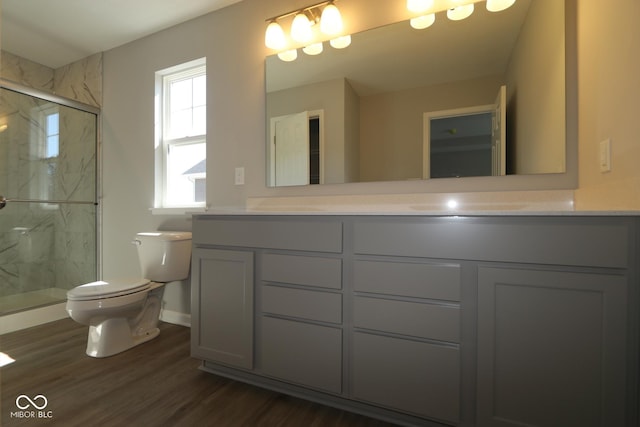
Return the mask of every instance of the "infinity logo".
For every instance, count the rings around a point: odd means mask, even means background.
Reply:
[[[37,409],[41,410],[47,407],[48,403],[47,398],[43,395],[39,394],[32,399],[25,395],[20,395],[17,397],[15,402],[17,407],[22,410],[24,410],[32,406]],[[41,400],[43,404],[38,405],[37,401]],[[25,400],[28,403],[24,403]]]

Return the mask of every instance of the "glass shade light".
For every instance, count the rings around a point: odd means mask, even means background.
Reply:
[[[331,36],[339,34],[343,31],[343,23],[341,15],[339,10],[333,3],[329,3],[324,9],[321,16],[320,24],[320,28],[323,33]]]
[[[305,54],[310,55],[317,55],[323,52],[323,46],[322,42],[318,42],[320,43],[315,43],[307,46],[302,49]]]
[[[430,9],[433,5],[433,0],[407,0],[407,8],[410,12],[419,13],[425,12]]]
[[[346,35],[344,36],[338,37],[334,39],[330,40],[330,44],[333,48],[338,49],[342,49],[348,47],[351,43],[351,37],[350,35]]]
[[[415,29],[424,29],[430,27],[435,21],[435,14],[430,14],[426,15],[413,18],[410,21],[410,25]]]
[[[293,49],[285,51],[278,53],[278,58],[285,62],[291,62],[297,59],[297,49]]]
[[[269,48],[276,50],[282,50],[286,45],[286,38],[283,30],[281,26],[275,21],[270,22],[266,30],[265,37],[265,45]]]
[[[296,41],[302,43],[307,43],[312,39],[313,35],[311,27],[311,23],[307,17],[304,13],[298,13],[294,18],[291,27],[291,37]]]
[[[465,19],[473,13],[474,9],[474,4],[466,4],[468,5],[463,5],[455,7],[451,9],[447,10],[447,17],[451,20],[457,21]]]
[[[491,12],[499,12],[504,10],[510,7],[514,4],[516,0],[487,0],[486,5],[487,10]]]

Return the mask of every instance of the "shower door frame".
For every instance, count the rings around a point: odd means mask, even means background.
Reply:
[[[96,256],[95,263],[96,279],[102,277],[102,188],[102,146],[101,142],[102,128],[102,124],[101,109],[97,107],[31,87],[22,85],[7,79],[0,77],[0,88],[10,90],[25,95],[33,97],[96,115],[96,146],[95,151],[96,161],[95,194],[94,204],[96,208],[96,234],[95,239],[96,245],[95,252]],[[26,202],[39,203],[40,201],[24,200]],[[8,203],[14,203],[19,201],[12,201],[9,198]],[[51,203],[51,201],[42,201],[43,202]]]

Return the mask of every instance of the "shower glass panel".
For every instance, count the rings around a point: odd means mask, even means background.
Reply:
[[[97,217],[96,188],[97,166],[97,113],[81,109],[74,103],[46,97],[41,98],[3,87],[0,90],[0,194],[6,201],[0,211],[0,315],[66,301],[66,291],[80,284],[96,280]]]

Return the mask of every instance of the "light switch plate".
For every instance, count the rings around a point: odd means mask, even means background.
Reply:
[[[611,171],[611,142],[609,138],[600,142],[599,153],[599,157],[600,171],[603,173]]]
[[[236,167],[235,170],[235,185],[243,185],[244,183],[244,167]]]

